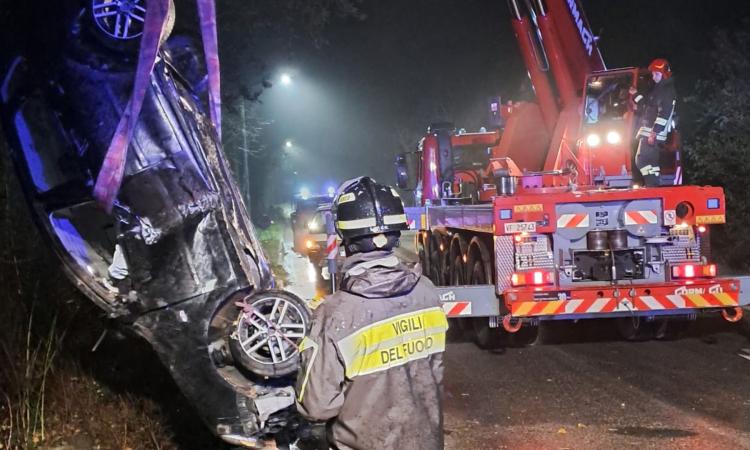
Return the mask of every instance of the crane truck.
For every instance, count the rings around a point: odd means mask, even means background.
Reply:
[[[414,152],[401,154],[396,157],[397,185],[414,191],[416,207],[407,208],[407,219],[416,232],[416,248],[424,271],[440,290],[443,307],[450,319],[470,327],[480,347],[528,343],[535,339],[540,321],[613,318],[625,339],[638,340],[670,335],[701,313],[719,313],[730,322],[739,321],[750,298],[745,294],[746,278],[719,278],[709,247],[710,227],[726,222],[724,192],[720,187],[682,185],[678,132],[673,131],[663,150],[661,187],[639,187],[632,171],[638,117],[630,91],[648,89],[649,72],[638,68],[607,69],[584,12],[577,0],[538,0],[522,3],[509,0],[513,29],[535,93],[537,102],[490,102],[490,112],[496,127],[471,134],[444,123],[432,125]]]

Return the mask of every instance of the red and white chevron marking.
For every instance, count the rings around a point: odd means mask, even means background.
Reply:
[[[624,219],[625,225],[639,225],[658,224],[658,217],[656,211],[650,210],[645,210],[641,211],[626,211]]]
[[[337,256],[338,252],[338,243],[336,235],[328,235],[327,239],[326,254],[326,260],[335,260]]]
[[[730,307],[738,306],[737,294],[725,293],[709,294],[666,295],[654,296],[641,296],[632,298],[612,298],[578,299],[546,301],[522,301],[511,303],[512,315],[522,317],[573,314],[606,313],[644,311],[656,311],[661,310]]]
[[[472,308],[471,307],[471,302],[465,301],[452,301],[448,302],[443,302],[442,307],[445,313],[449,317],[456,317],[468,315],[471,315]]]
[[[579,213],[575,214],[563,214],[558,217],[557,222],[557,228],[576,228],[589,227],[589,217],[588,213]]]

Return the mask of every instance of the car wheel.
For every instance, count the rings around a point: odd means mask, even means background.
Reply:
[[[91,0],[91,7],[86,12],[89,20],[91,33],[101,44],[110,49],[125,52],[137,52],[144,29],[146,9],[146,0]],[[162,44],[167,39],[173,29],[175,18],[175,11],[174,2],[170,0],[167,15],[164,31],[162,35]]]
[[[237,303],[240,308],[237,318],[230,330],[229,346],[233,357],[241,368],[257,375],[269,377],[279,377],[291,374],[297,370],[299,357],[298,347],[309,329],[311,318],[310,311],[304,302],[294,295],[283,291],[267,291],[244,298],[244,300]]]

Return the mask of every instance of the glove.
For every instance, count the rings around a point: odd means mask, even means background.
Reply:
[[[650,145],[654,145],[656,140],[656,134],[655,132],[651,132],[648,137],[647,140],[648,144]]]
[[[629,94],[631,95],[635,95],[637,93],[637,89],[636,88],[631,86],[628,91]]]

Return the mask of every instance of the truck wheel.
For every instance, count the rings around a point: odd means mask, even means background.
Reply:
[[[684,337],[687,333],[691,324],[690,320],[679,320],[661,319],[654,322],[655,326],[654,333],[654,338],[660,340],[676,340]]]
[[[616,319],[618,331],[622,338],[629,341],[646,341],[655,337],[655,328],[653,322],[648,322],[639,316],[635,316],[631,317],[624,317]]]
[[[470,269],[469,277],[470,277],[469,283],[473,285],[482,285],[487,284],[487,278],[485,266],[483,260],[475,260],[469,269]]]
[[[534,344],[537,340],[539,332],[539,326],[534,326],[526,324],[520,330],[515,333],[506,333],[505,343],[507,347],[518,348],[529,346]]]
[[[471,321],[474,336],[474,340],[477,346],[482,349],[489,350],[497,349],[503,347],[503,337],[504,331],[500,328],[493,328],[489,327],[489,319],[486,317],[474,317]],[[486,279],[483,261],[475,260],[471,268],[471,285],[477,285],[486,284]]]
[[[418,260],[424,273],[429,276],[429,267],[426,250],[423,244],[418,242],[416,246],[417,250]]]
[[[491,328],[489,325],[489,319],[486,317],[475,317],[472,321],[475,342],[478,347],[485,350],[493,350],[498,349],[504,346],[504,338],[507,334],[500,328]]]
[[[443,268],[443,255],[439,248],[440,243],[439,242],[440,238],[434,235],[431,238],[429,247],[430,255],[430,264],[428,276],[436,286],[440,286],[444,285]]]
[[[272,290],[238,299],[244,305],[239,309],[237,318],[230,330],[229,345],[232,356],[241,368],[256,375],[270,377],[280,377],[296,372],[299,362],[298,346],[308,331],[311,320],[310,311],[302,300],[287,292]]]
[[[465,269],[463,261],[461,256],[459,255],[455,257],[453,262],[450,268],[450,284],[453,286],[459,286],[467,284],[465,274]]]

